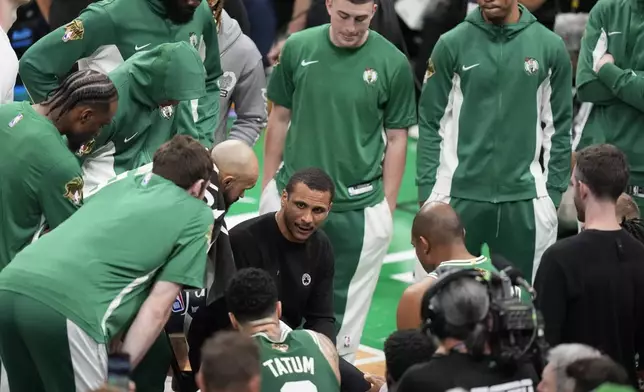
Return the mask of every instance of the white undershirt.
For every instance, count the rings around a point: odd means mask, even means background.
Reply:
[[[10,41],[5,31],[0,28],[0,104],[9,103],[13,102],[14,96],[14,89],[19,65],[17,56],[11,45]]]

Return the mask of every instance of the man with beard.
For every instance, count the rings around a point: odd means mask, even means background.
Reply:
[[[77,61],[80,69],[89,68],[108,74],[137,52],[151,49],[163,43],[184,41],[198,49],[206,71],[206,94],[196,102],[184,102],[177,106],[168,105],[162,110],[167,121],[178,121],[178,129],[196,138],[207,148],[211,147],[213,140],[213,130],[217,127],[219,108],[219,91],[217,80],[221,74],[216,26],[216,22],[208,2],[199,0],[113,0],[115,1],[93,3],[74,20],[48,34],[30,47],[20,60],[20,75],[34,103],[42,101],[49,92],[57,86],[60,79],[69,72]]]
[[[0,256],[0,270],[7,266],[16,254],[41,234],[45,226],[54,229],[73,214],[83,203],[81,169],[73,152],[98,132],[101,127],[109,124],[117,109],[118,94],[116,88],[107,76],[91,70],[75,72],[67,78],[42,103],[33,105],[25,101],[0,106],[0,179]]]
[[[281,196],[281,209],[276,213],[268,213],[241,223],[230,230],[229,237],[237,269],[253,267],[267,270],[275,280],[279,290],[279,297],[282,302],[282,320],[292,328],[298,328],[305,319],[304,327],[321,333],[335,341],[335,331],[333,309],[333,289],[334,261],[331,245],[326,235],[317,228],[325,221],[331,208],[335,187],[329,176],[320,169],[308,168],[296,172],[291,178]],[[209,308],[203,318],[193,320],[189,336],[191,364],[196,370],[200,363],[199,349],[207,337],[217,330],[231,326],[223,298]]]
[[[637,386],[636,357],[644,355],[644,249],[644,245],[619,226],[620,222],[616,216],[616,203],[629,181],[628,164],[624,154],[614,146],[604,144],[588,147],[577,153],[576,165],[573,171],[574,200],[579,220],[584,223],[585,229],[579,234],[557,242],[544,253],[535,281],[535,289],[538,293],[536,303],[544,315],[546,341],[553,347],[563,343],[582,343],[596,348],[607,354],[626,369],[633,385]]]

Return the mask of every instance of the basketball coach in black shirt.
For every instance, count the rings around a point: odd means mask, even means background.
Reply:
[[[622,228],[616,216],[616,202],[628,184],[629,176],[628,165],[624,154],[612,145],[603,144],[588,147],[577,154],[576,166],[573,170],[574,201],[579,221],[584,222],[584,230],[578,234],[555,243],[544,253],[536,275],[534,286],[537,292],[536,302],[544,316],[546,341],[553,347],[563,343],[582,343],[601,350],[626,369],[632,383],[636,387],[636,357],[639,353],[640,365],[644,351],[644,245]]]
[[[282,321],[294,330],[301,326],[323,334],[335,342],[336,337],[333,296],[334,258],[330,242],[324,233],[317,228],[325,221],[331,208],[335,189],[333,182],[328,175],[319,169],[311,168],[298,171],[291,177],[282,195],[280,211],[263,215],[243,222],[229,230],[229,239],[237,269],[253,267],[268,271],[277,283],[282,309]],[[208,306],[207,316],[191,327],[188,337],[191,364],[195,370],[200,364],[199,349],[205,340],[216,331],[231,328],[224,298]]]

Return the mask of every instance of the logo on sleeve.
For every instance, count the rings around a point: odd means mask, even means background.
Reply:
[[[17,123],[23,119],[23,114],[19,114],[11,120],[8,125],[11,128],[13,128]]]
[[[81,40],[84,36],[84,27],[82,21],[77,19],[65,25],[65,32],[62,38],[62,41],[65,42],[76,40]]]
[[[526,57],[524,63],[524,69],[527,74],[531,76],[536,74],[539,70],[539,64],[537,60],[533,58],[529,57]]]
[[[431,58],[428,61],[423,83],[424,83],[435,74],[435,69],[434,64]]]
[[[91,140],[85,143],[76,151],[75,155],[79,157],[82,157],[91,153],[93,150],[95,146],[95,139],[91,139]]]
[[[76,177],[71,180],[65,184],[65,190],[64,197],[76,205],[82,204],[83,200],[83,189],[84,183],[82,177]]]
[[[311,277],[308,273],[304,273],[302,277],[302,284],[305,286],[311,285],[310,284],[312,280]]]
[[[214,228],[214,225],[212,224],[210,225],[209,226],[207,231],[205,234],[206,242],[208,246],[210,246],[212,242],[212,236]]]
[[[372,85],[376,82],[378,78],[378,74],[377,73],[374,69],[370,68],[366,68],[363,74],[363,79],[368,85]]]
[[[218,79],[217,83],[220,89],[220,97],[224,98],[228,97],[232,92],[236,84],[237,80],[235,73],[230,71],[227,71]]]

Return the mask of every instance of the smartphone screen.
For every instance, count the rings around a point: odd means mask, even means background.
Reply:
[[[108,358],[108,377],[107,384],[121,392],[129,392],[129,387],[131,368],[130,359],[128,354],[118,353],[120,354],[110,354]]]

